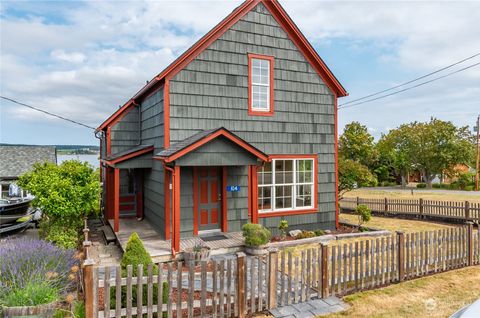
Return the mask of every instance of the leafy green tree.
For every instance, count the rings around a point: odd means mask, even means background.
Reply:
[[[372,216],[372,212],[370,208],[367,205],[361,204],[355,209],[355,215],[357,216],[358,224],[358,228],[360,229],[363,224],[370,221]]]
[[[348,159],[339,158],[339,162],[338,166],[339,172],[339,183],[338,188],[340,199],[342,198],[345,193],[350,191],[358,187],[370,186],[374,186],[377,184],[377,180],[375,176],[370,171],[367,167],[356,161]]]
[[[342,134],[339,139],[339,156],[345,159],[356,161],[368,167],[373,167],[377,158],[377,155],[373,136],[368,131],[367,127],[357,122],[353,122],[346,125]]]
[[[43,214],[41,225],[43,235],[48,239],[62,246],[71,247],[73,239],[76,242],[75,238],[70,238],[71,234],[79,231],[83,224],[83,218],[99,211],[99,202],[101,190],[98,171],[86,162],[82,162],[71,160],[57,165],[50,163],[36,164],[33,170],[19,177],[18,185],[36,197],[31,204],[41,209]]]

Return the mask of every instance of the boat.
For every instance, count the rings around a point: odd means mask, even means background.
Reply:
[[[30,209],[30,204],[33,198],[25,197],[27,198],[20,198],[0,199],[0,225],[15,223],[18,219],[23,217],[29,215]]]

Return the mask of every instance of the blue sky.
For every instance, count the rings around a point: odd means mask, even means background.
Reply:
[[[50,1],[3,1],[0,10],[1,37],[0,58],[0,87],[2,95],[55,112],[95,127],[153,77],[236,7],[242,1]],[[282,4],[350,94],[341,103],[393,86],[480,52],[480,2],[470,1],[306,1],[280,0]],[[432,84],[381,100],[339,111],[340,130],[346,123],[356,120],[364,123],[375,137],[405,122],[416,120],[424,121],[433,116],[462,125],[472,125],[480,110],[480,67],[476,67]],[[38,144],[98,144],[91,131],[0,100],[0,142]],[[478,57],[457,67],[457,69],[480,61]]]

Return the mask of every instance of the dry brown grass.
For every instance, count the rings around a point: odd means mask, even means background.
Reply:
[[[343,195],[346,197],[376,198],[385,198],[385,197],[393,199],[419,199],[421,198],[430,200],[449,201],[455,201],[459,202],[467,200],[471,202],[480,202],[480,196],[472,192],[458,193],[439,192],[431,191],[433,192],[425,191],[414,191],[413,196],[410,192],[400,191],[388,191],[377,189],[357,189]]]
[[[438,223],[422,221],[383,217],[373,216],[369,222],[364,224],[366,227],[370,226],[376,228],[392,231],[400,230],[407,233],[411,232],[428,231],[451,228],[453,225],[442,224]],[[357,217],[352,214],[340,214],[340,220],[345,220],[351,223],[357,223]]]
[[[329,318],[350,317],[373,317],[378,318],[385,317],[394,317],[398,318],[407,317],[424,318],[429,317],[448,317],[460,308],[473,302],[480,297],[480,267],[476,266],[448,272],[393,285],[380,289],[358,293],[344,297],[344,300],[351,305],[350,309],[341,313],[325,316]]]

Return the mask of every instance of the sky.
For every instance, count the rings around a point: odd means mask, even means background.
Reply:
[[[2,0],[0,7],[0,94],[96,127],[151,79],[241,3],[241,1],[14,1]],[[339,99],[339,104],[394,86],[433,71],[480,52],[480,1],[308,1],[280,0],[280,2],[348,92],[350,96]],[[376,138],[403,123],[428,120],[432,117],[452,121],[458,125],[473,125],[480,112],[480,65],[449,77],[407,92],[369,103],[339,110],[339,126],[340,132],[346,123],[358,121],[365,125]],[[91,130],[71,124],[0,99],[0,143],[51,144],[98,144]],[[438,75],[480,62],[479,56]]]

